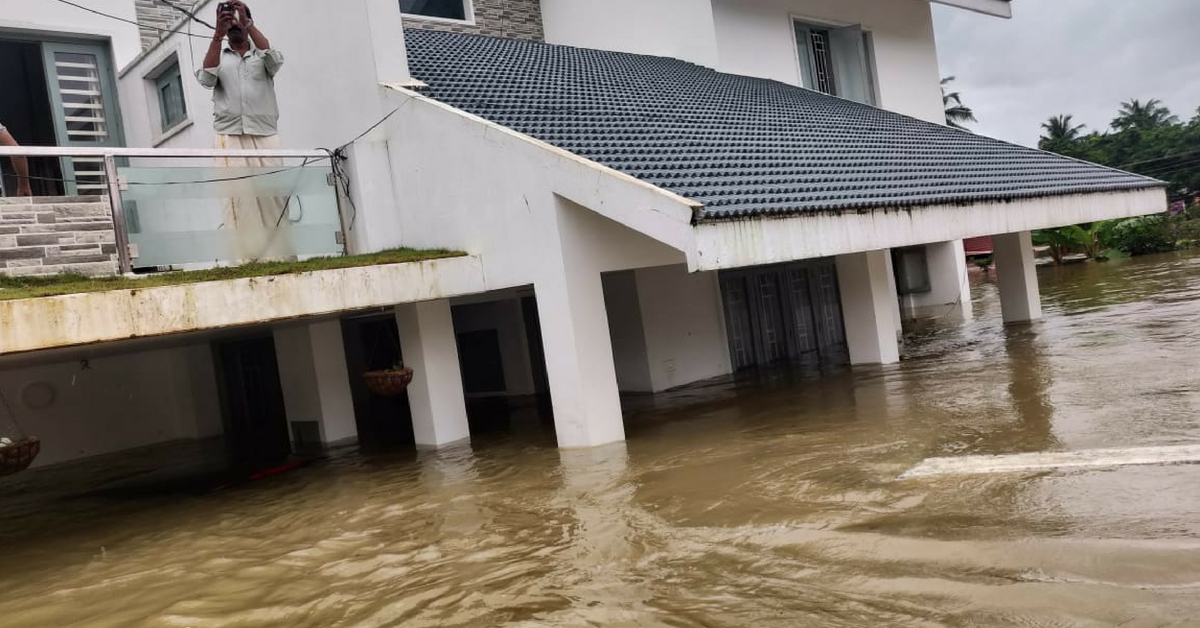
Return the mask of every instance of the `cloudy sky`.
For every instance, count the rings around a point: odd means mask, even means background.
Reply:
[[[1200,104],[1200,0],[1014,0],[1014,18],[1010,21],[934,5],[939,54],[943,76],[956,75],[954,86],[981,121],[970,128],[982,134],[1033,146],[1040,136],[1040,124],[1054,114],[1072,114],[1090,130],[1106,130],[1123,100],[1158,98],[1183,119],[1192,118]]]

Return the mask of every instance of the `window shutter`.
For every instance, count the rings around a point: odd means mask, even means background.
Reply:
[[[805,25],[798,22],[795,24],[796,40],[798,49],[801,72],[802,86],[814,90],[816,89],[815,70],[815,64],[811,52],[811,30]]]
[[[870,75],[863,31],[859,25],[829,30],[836,83],[837,95],[846,99],[868,104],[874,104],[872,79]]]

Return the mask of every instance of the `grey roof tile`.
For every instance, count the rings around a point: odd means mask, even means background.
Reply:
[[[1156,180],[995,140],[770,80],[721,73],[681,60],[409,28],[405,33],[413,75],[428,84],[428,96],[704,204],[696,219],[711,220],[756,215],[914,207],[931,204],[982,202],[1070,194],[1130,190],[1163,186]]]

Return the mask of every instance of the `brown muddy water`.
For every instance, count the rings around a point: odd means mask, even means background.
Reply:
[[[994,282],[980,275],[974,286],[976,321],[935,323],[908,334],[905,363],[896,367],[809,375],[778,373],[751,381],[713,384],[634,404],[626,445],[560,454],[545,431],[525,429],[478,439],[474,447],[424,454],[367,455],[349,452],[293,473],[210,494],[106,489],[132,471],[110,461],[39,471],[0,481],[0,624],[8,628],[56,626],[1130,626],[1200,626],[1200,465],[898,480],[897,476],[926,457],[1200,443],[1200,255],[1180,255],[1040,270],[1047,319],[1029,328],[1003,330]],[[189,451],[148,452],[185,466]]]

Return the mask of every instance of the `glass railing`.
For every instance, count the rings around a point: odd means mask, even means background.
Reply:
[[[337,198],[327,163],[323,165],[261,166],[131,166],[118,168],[133,267],[137,268],[192,267],[199,265],[234,265],[250,261],[290,259],[341,254],[342,249]]]
[[[17,154],[27,154],[33,198],[26,201],[4,200],[4,219],[15,226],[20,218],[31,224],[20,225],[22,238],[10,238],[21,251],[11,252],[27,270],[41,263],[46,272],[106,272],[102,268],[83,266],[83,253],[94,253],[86,246],[101,247],[88,261],[106,252],[115,254],[118,270],[125,273],[240,265],[252,261],[292,260],[345,254],[340,200],[328,155],[319,151],[249,151],[0,147],[0,162]],[[78,160],[94,165],[95,175],[84,182],[63,174],[78,171],[71,166]],[[5,186],[10,197],[19,186],[10,172]]]

